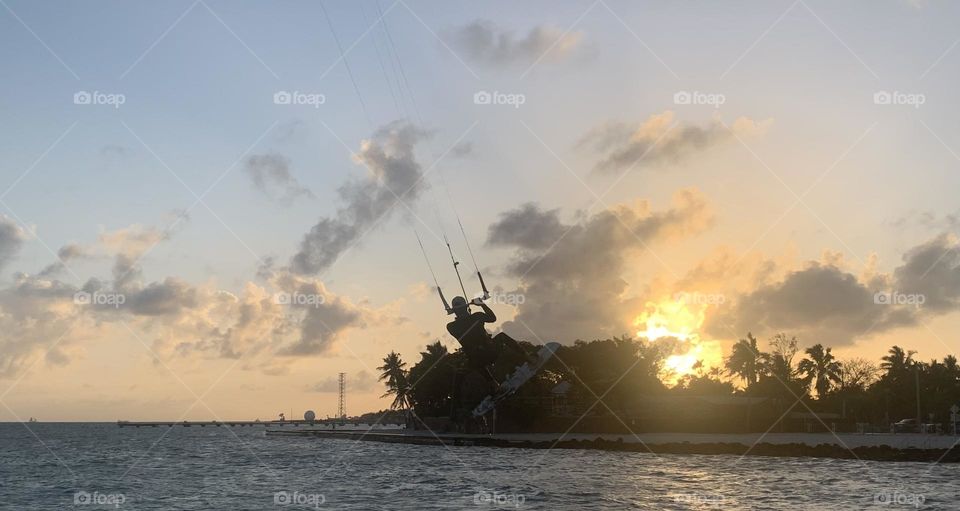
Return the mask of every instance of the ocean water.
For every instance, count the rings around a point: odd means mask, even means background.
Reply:
[[[960,509],[960,466],[816,459],[689,455],[661,455],[580,450],[537,450],[403,445],[328,439],[265,436],[263,428],[120,428],[113,424],[0,424],[0,509],[203,509],[247,510],[366,509],[802,509],[821,510],[860,509]]]

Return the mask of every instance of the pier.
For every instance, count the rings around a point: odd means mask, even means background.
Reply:
[[[805,457],[891,461],[960,463],[960,442],[957,437],[944,435],[900,434],[881,434],[877,435],[812,433],[726,434],[648,433],[636,435],[592,434],[509,433],[489,435],[453,433],[435,433],[428,430],[334,430],[305,428],[298,430],[267,429],[266,436],[309,436],[313,438],[407,444],[426,446],[514,448],[533,449],[580,449],[660,454],[716,454],[742,456]]]
[[[338,419],[322,419],[310,421],[304,420],[238,421],[134,421],[118,420],[117,425],[122,428],[127,427],[139,428],[144,427],[172,427],[176,426],[187,427],[256,427],[261,426],[280,427],[289,426],[296,427],[305,426],[345,427],[351,425],[360,425],[360,423],[355,423],[348,420]]]

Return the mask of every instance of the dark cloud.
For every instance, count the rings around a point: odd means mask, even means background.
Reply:
[[[328,351],[344,330],[351,327],[361,326],[363,313],[340,298],[335,298],[329,302],[316,306],[305,308],[305,314],[300,323],[300,336],[298,340],[282,349],[280,354],[290,356],[308,356],[321,354]]]
[[[137,315],[155,316],[162,315],[174,315],[179,313],[184,309],[192,308],[197,306],[197,291],[193,286],[177,278],[169,277],[162,282],[154,282],[140,289],[133,291],[127,291],[123,308]]]
[[[372,175],[363,180],[348,182],[337,191],[343,205],[334,217],[323,218],[303,237],[298,253],[291,259],[291,269],[298,274],[314,274],[324,270],[334,263],[341,254],[351,246],[384,215],[391,214],[399,197],[409,203],[415,202],[428,185],[424,181],[421,167],[414,157],[415,144],[427,136],[425,132],[409,124],[394,122],[378,130],[371,140],[365,140],[355,158],[369,169]]]
[[[903,255],[903,263],[889,275],[876,276],[865,281],[832,264],[812,263],[807,268],[789,273],[782,281],[766,285],[740,296],[732,307],[723,309],[707,320],[707,332],[718,337],[729,338],[749,332],[769,332],[786,331],[799,336],[809,345],[817,342],[836,345],[849,344],[860,338],[899,327],[913,325],[925,315],[938,315],[960,309],[960,247],[953,236],[944,234],[909,250]],[[877,298],[878,293],[920,297],[921,303],[889,303]]]
[[[0,219],[0,269],[7,265],[19,252],[27,236],[17,223],[3,215]]]
[[[574,54],[582,45],[583,34],[579,32],[566,32],[553,26],[538,26],[533,28],[523,37],[516,37],[513,33],[501,29],[492,22],[479,19],[467,25],[443,32],[442,37],[457,53],[469,61],[486,65],[497,66],[518,64],[523,65],[531,65],[539,60],[560,60]]]
[[[600,173],[613,173],[635,167],[644,167],[665,163],[676,163],[692,155],[733,139],[735,133],[739,135],[762,131],[764,126],[745,118],[738,119],[729,128],[716,119],[701,126],[675,122],[673,112],[668,111],[651,117],[641,124],[628,124],[620,122],[608,122],[590,130],[577,143],[578,148],[591,150],[600,156],[600,161],[594,166],[594,171]]]
[[[66,266],[66,264],[73,260],[83,258],[88,256],[86,249],[82,246],[78,244],[68,244],[60,248],[57,253],[58,260],[42,269],[38,276],[45,277],[54,276],[60,273]]]
[[[450,151],[450,156],[457,158],[465,158],[473,153],[473,144],[468,141],[463,141],[454,146]]]
[[[943,312],[960,309],[960,245],[954,235],[945,233],[907,251],[903,257],[903,264],[893,271],[893,284],[898,292],[909,294],[914,293],[923,294],[925,298],[923,309],[933,312]]]
[[[931,230],[940,231],[960,232],[960,211],[943,215],[930,211],[911,210],[889,222],[895,227],[901,228],[914,225],[918,225]]]
[[[10,287],[0,289],[0,378],[13,376],[22,372],[32,361],[38,350],[48,350],[55,345],[65,346],[71,342],[63,337],[72,335],[77,317],[71,306],[76,288],[66,284],[19,273]],[[48,362],[60,364],[67,362],[67,356],[61,349]]]
[[[562,224],[559,215],[559,209],[547,210],[541,210],[535,203],[527,203],[516,209],[501,214],[499,220],[489,227],[487,242],[491,245],[513,247],[531,250],[548,248],[559,239],[569,227]]]
[[[252,155],[245,160],[244,169],[245,173],[250,177],[255,187],[271,200],[284,204],[290,204],[300,197],[315,198],[314,194],[307,188],[302,186],[290,171],[290,161],[284,156],[274,153],[258,155]]]
[[[911,314],[876,304],[874,300],[874,291],[869,289],[853,275],[834,266],[814,264],[808,268],[788,274],[783,281],[761,287],[740,297],[735,307],[722,309],[707,321],[706,331],[715,337],[730,338],[750,332],[766,332],[785,331],[797,335],[807,343],[821,343],[833,345],[848,344],[854,337],[874,331],[881,331],[897,324],[904,325],[912,322]]]
[[[622,278],[629,258],[657,242],[673,236],[682,236],[701,231],[709,225],[712,218],[705,199],[696,190],[682,190],[675,195],[673,207],[653,213],[646,202],[640,202],[635,207],[617,206],[582,219],[579,223],[565,224],[555,219],[556,212],[545,212],[528,204],[503,215],[488,233],[488,242],[518,249],[507,269],[508,273],[520,279],[519,293],[525,295],[514,321],[504,323],[503,327],[508,333],[526,338],[535,335],[544,340],[572,341],[579,338],[590,339],[626,333],[629,317],[638,310],[636,300],[626,296],[627,284]],[[557,236],[553,239],[531,235],[533,241],[521,234],[528,231],[525,221],[531,226],[544,225]]]
[[[279,124],[274,131],[274,140],[279,143],[287,143],[297,141],[299,141],[304,138],[308,130],[306,125],[302,119],[294,119]]]

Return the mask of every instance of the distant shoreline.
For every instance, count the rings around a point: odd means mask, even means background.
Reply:
[[[472,446],[511,448],[546,449],[584,449],[662,454],[715,454],[784,457],[807,457],[881,461],[958,463],[960,459],[960,437],[936,435],[898,434],[844,434],[816,433],[722,434],[657,433],[634,435],[590,434],[499,434],[495,435],[437,434],[422,430],[398,430],[391,432],[308,430],[267,430],[267,436],[314,436],[318,438],[345,439],[421,445]]]

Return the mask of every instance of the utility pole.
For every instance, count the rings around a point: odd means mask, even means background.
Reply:
[[[917,417],[917,427],[922,430],[922,423],[923,425],[921,410],[920,394],[919,373],[919,363],[915,367],[915,381],[916,395]]]
[[[339,393],[338,408],[337,417],[341,419],[346,419],[345,406],[345,373],[341,372],[339,375]]]

